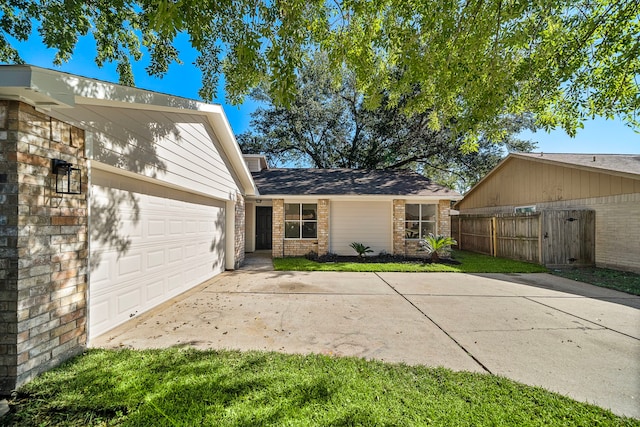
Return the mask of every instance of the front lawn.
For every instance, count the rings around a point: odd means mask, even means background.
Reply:
[[[598,286],[613,289],[635,295],[640,295],[640,274],[629,272],[601,268],[589,267],[579,268],[555,270],[550,271],[555,275]]]
[[[373,263],[367,262],[346,262],[324,263],[313,261],[302,257],[290,258],[274,258],[274,268],[279,271],[333,271],[356,272],[452,272],[475,273],[532,273],[549,271],[543,266],[525,262],[500,258],[464,251],[453,251],[453,258],[461,263],[456,265],[440,263],[428,264],[405,262]]]
[[[599,425],[640,426],[640,420],[619,417],[604,409],[496,376],[452,371],[441,368],[414,367],[352,358],[336,358],[318,355],[305,356],[258,352],[212,351],[172,348],[163,350],[93,350],[43,375],[24,387],[12,401],[10,414],[0,419],[1,425],[22,426],[358,426],[540,425],[584,426]]]

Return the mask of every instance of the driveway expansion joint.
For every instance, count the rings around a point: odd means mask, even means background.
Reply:
[[[606,326],[585,318],[578,316],[574,314],[543,303],[531,298],[538,298],[536,297],[527,297],[523,297],[528,300],[562,313],[592,324],[598,326],[598,328],[588,328],[588,330],[608,330],[624,336],[635,340],[640,341],[640,338],[617,330]],[[584,328],[577,328],[580,329],[586,329]]]
[[[376,272],[375,275],[398,295],[407,302],[448,337],[452,341],[462,350],[473,360],[485,371],[489,374],[493,375],[493,372],[478,359],[466,348],[459,342],[447,331],[440,325],[436,322],[426,313],[417,306],[410,300],[406,296],[401,293],[392,285],[383,278]]]

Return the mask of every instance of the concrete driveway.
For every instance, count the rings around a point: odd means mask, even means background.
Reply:
[[[617,414],[640,418],[640,298],[544,274],[501,275],[497,274],[476,275],[452,273],[359,273],[242,271],[222,274],[179,297],[91,341],[93,347],[118,348],[156,348],[183,345],[204,349],[272,350],[290,353],[316,353],[436,366],[501,375],[531,385],[535,385],[613,410]]]

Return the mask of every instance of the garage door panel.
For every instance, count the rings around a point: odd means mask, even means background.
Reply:
[[[89,318],[91,335],[96,336],[172,297],[210,278],[224,270],[224,224],[225,210],[222,202],[184,193],[150,184],[136,182],[130,178],[117,176],[97,170],[92,178],[91,253],[91,271],[89,293]],[[111,217],[119,224],[115,227],[107,222]],[[93,216],[94,206],[99,214]]]

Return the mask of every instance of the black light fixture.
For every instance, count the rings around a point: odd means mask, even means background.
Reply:
[[[81,194],[81,190],[82,186],[80,168],[74,168],[72,164],[63,160],[57,159],[52,159],[52,171],[55,176],[55,191],[59,194]]]

